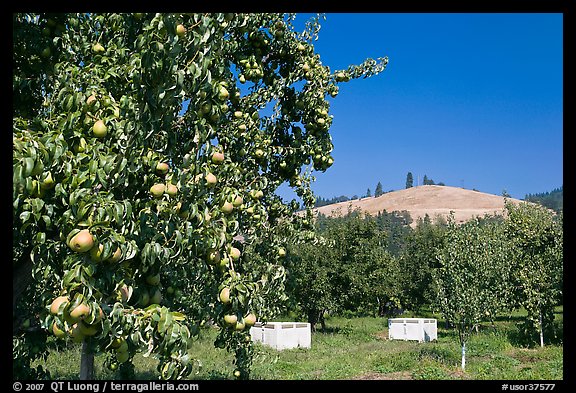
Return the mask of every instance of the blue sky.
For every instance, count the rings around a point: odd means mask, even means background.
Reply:
[[[324,173],[314,172],[317,179],[312,187],[316,195],[324,197],[363,195],[369,187],[373,194],[377,182],[382,182],[384,191],[404,189],[408,172],[412,172],[415,185],[424,175],[438,183],[500,195],[505,190],[513,197],[523,199],[527,193],[546,192],[563,185],[563,14],[506,13],[470,14],[328,13],[314,45],[323,63],[333,70],[346,68],[350,64],[358,64],[368,57],[389,56],[389,63],[385,71],[377,76],[340,85],[340,94],[331,101],[330,114],[334,116],[332,128],[334,165]],[[295,196],[287,187],[282,186],[277,193],[288,200]],[[300,15],[297,20],[304,22],[307,17]]]

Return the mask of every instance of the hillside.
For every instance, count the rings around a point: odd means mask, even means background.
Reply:
[[[378,197],[368,197],[355,200],[337,203],[316,208],[312,210],[328,216],[333,216],[346,213],[350,207],[354,210],[358,208],[364,212],[374,215],[384,210],[389,213],[395,211],[408,211],[413,220],[412,227],[416,224],[418,218],[423,217],[427,214],[433,219],[438,216],[447,217],[453,211],[456,222],[464,222],[476,216],[484,216],[484,214],[502,214],[504,207],[504,197],[450,186],[424,185],[386,193]],[[523,202],[519,199],[508,198],[515,203]]]

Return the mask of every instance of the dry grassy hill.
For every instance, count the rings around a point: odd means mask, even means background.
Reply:
[[[504,214],[504,197],[486,193],[448,186],[424,185],[387,193],[377,197],[370,197],[323,206],[313,210],[328,216],[346,214],[350,206],[354,210],[358,208],[362,211],[374,215],[384,210],[389,213],[395,211],[408,211],[413,220],[412,227],[416,224],[418,218],[423,217],[427,214],[433,219],[439,216],[447,217],[453,211],[456,222],[464,222],[476,216],[483,216],[487,214]],[[509,198],[511,202],[518,203],[523,201],[517,199]]]

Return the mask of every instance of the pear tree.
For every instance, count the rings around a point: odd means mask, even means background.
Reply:
[[[528,336],[538,333],[540,346],[544,346],[545,339],[544,334],[545,328],[553,327],[554,315],[554,308],[560,301],[562,294],[563,260],[563,214],[557,215],[552,211],[540,205],[525,202],[517,205],[507,201],[505,205],[508,218],[506,221],[505,234],[510,243],[512,267],[514,273],[511,277],[510,285],[514,289],[512,303],[514,308],[524,307],[527,313],[524,329]]]
[[[457,225],[452,215],[449,219],[442,246],[436,249],[436,256],[439,266],[432,270],[434,285],[437,291],[437,304],[447,322],[454,326],[457,333],[462,352],[461,367],[465,371],[466,359],[466,344],[475,327],[483,321],[491,321],[496,314],[509,308],[509,286],[511,271],[508,248],[502,225],[497,220],[483,220],[476,218],[465,223]]]

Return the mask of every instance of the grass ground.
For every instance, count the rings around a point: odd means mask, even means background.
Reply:
[[[257,354],[253,364],[251,378],[259,380],[326,380],[349,379],[484,380],[563,380],[563,346],[562,341],[563,309],[559,306],[556,310],[556,325],[558,336],[542,348],[537,345],[527,345],[518,334],[516,325],[523,317],[522,312],[499,318],[493,324],[482,325],[477,334],[473,334],[467,345],[466,371],[462,373],[460,348],[454,330],[446,329],[440,316],[419,314],[425,317],[432,316],[438,318],[438,340],[428,343],[388,340],[387,319],[367,317],[351,318],[333,317],[327,320],[327,331],[313,333],[311,349],[294,349],[279,351],[257,344]],[[195,342],[190,354],[196,357],[201,365],[190,378],[199,380],[218,379],[232,379],[233,365],[233,356],[224,350],[214,348],[213,342],[217,332],[214,328],[206,328]],[[56,379],[77,379],[80,359],[80,346],[72,346],[65,351],[51,353],[45,365]],[[157,379],[156,360],[138,355],[134,359],[136,379]],[[103,366],[104,358],[100,356],[95,359],[96,379],[114,379],[119,377]]]

